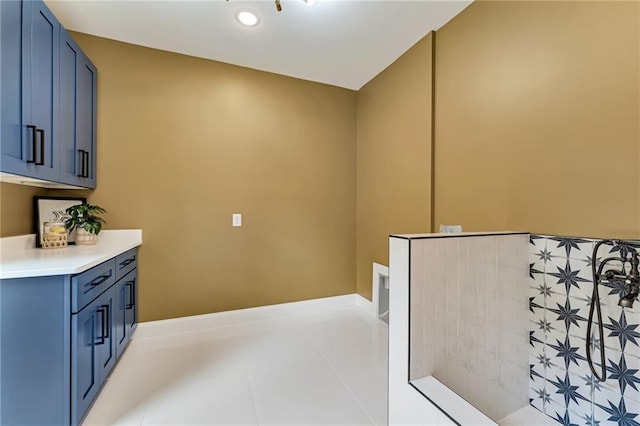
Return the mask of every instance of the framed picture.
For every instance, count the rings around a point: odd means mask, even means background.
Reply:
[[[36,237],[36,247],[42,247],[43,226],[45,222],[63,222],[70,216],[66,214],[66,209],[75,205],[86,203],[86,198],[76,197],[58,197],[34,196],[34,225]],[[68,237],[69,244],[75,244],[75,229]]]

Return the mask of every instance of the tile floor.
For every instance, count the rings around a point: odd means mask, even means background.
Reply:
[[[206,328],[191,327],[188,331],[134,339],[105,385],[83,425],[127,424],[141,425],[387,425],[387,353],[388,329],[386,324],[372,317],[360,307],[334,308],[324,312]]]

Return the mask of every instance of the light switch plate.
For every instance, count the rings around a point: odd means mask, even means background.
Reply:
[[[241,227],[242,225],[242,215],[238,213],[234,213],[233,215],[232,213],[232,226],[235,227]]]
[[[460,225],[440,225],[440,233],[458,233],[462,232],[462,226]]]

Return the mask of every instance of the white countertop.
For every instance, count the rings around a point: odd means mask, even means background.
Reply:
[[[105,230],[99,234],[97,244],[92,246],[82,246],[76,245],[61,249],[45,249],[35,248],[35,234],[28,235],[0,238],[0,279],[76,274],[84,271],[142,244],[142,230]]]

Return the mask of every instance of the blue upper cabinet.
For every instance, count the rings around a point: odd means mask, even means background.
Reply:
[[[22,10],[21,2],[0,1],[0,105],[0,170],[21,174],[27,173],[28,164],[26,163],[27,155],[26,148],[22,145],[21,90],[21,84]]]
[[[96,93],[97,70],[67,33],[44,3],[39,0],[28,1],[0,1],[1,37],[1,75],[2,103],[0,113],[0,171],[43,181],[95,189]]]
[[[60,80],[59,95],[60,99],[59,128],[60,181],[67,184],[91,188],[95,188],[96,116],[97,71],[95,67],[65,30],[61,27],[60,34]]]
[[[56,18],[43,3],[26,1],[23,5],[22,28],[22,114],[23,121],[22,142],[27,149],[27,166],[33,168],[30,176],[54,181],[58,177],[56,144],[56,117],[58,110],[57,100],[59,61],[59,41],[60,25]]]

